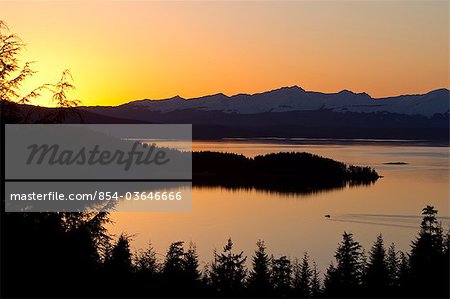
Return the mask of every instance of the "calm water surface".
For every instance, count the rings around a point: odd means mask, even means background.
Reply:
[[[370,187],[352,187],[309,195],[289,195],[248,190],[229,190],[222,188],[193,188],[193,212],[132,212],[116,212],[111,214],[114,224],[108,227],[113,234],[127,233],[133,235],[133,249],[145,248],[150,240],[162,259],[169,244],[174,241],[196,242],[202,266],[213,258],[213,249],[221,249],[229,236],[234,240],[236,250],[242,250],[249,256],[253,253],[257,239],[265,240],[270,252],[276,256],[286,255],[292,258],[301,257],[306,250],[323,271],[333,259],[333,253],[344,231],[352,232],[367,250],[378,234],[382,233],[387,244],[394,242],[399,250],[407,250],[419,227],[421,209],[429,203],[438,209],[444,228],[449,228],[449,147],[384,144],[295,144],[266,141],[224,141],[220,142],[193,142],[194,151],[206,150],[239,153],[249,156],[283,151],[310,152],[351,164],[373,166],[383,177]],[[404,162],[408,165],[386,165],[387,162]],[[324,218],[329,213],[331,218]]]

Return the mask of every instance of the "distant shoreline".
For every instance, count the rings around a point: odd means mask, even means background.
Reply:
[[[378,139],[362,138],[314,138],[292,137],[226,137],[224,138],[213,138],[209,139],[199,138],[193,138],[193,141],[198,142],[219,142],[242,143],[246,143],[275,144],[298,145],[387,145],[410,146],[422,146],[445,147],[450,147],[448,142],[436,140],[418,140],[396,139]]]

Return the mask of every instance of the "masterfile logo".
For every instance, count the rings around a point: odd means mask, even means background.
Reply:
[[[86,164],[91,165],[103,165],[114,164],[123,165],[125,171],[129,170],[133,164],[140,165],[148,165],[153,164],[159,166],[170,162],[170,158],[166,158],[166,152],[162,149],[157,149],[155,144],[150,145],[136,141],[131,145],[131,150],[127,152],[120,150],[112,151],[108,149],[101,149],[100,145],[96,145],[91,149],[83,147],[77,152],[69,149],[61,149],[59,145],[55,144],[51,145],[45,144],[39,145],[34,143],[26,148],[30,150],[30,154],[26,162],[28,164],[36,164],[41,165],[47,163],[50,165],[60,164],[58,165],[82,165]]]
[[[96,180],[113,179],[122,180],[126,179],[191,180],[192,176],[192,160],[191,153],[192,125],[155,125],[6,125],[5,135],[6,139],[5,152],[6,179],[92,179]],[[177,148],[178,143],[183,143],[184,151]],[[161,143],[167,140],[173,141],[169,145]]]
[[[192,125],[7,125],[6,127],[5,174],[5,209],[9,212],[67,212],[90,211],[191,211],[192,167]]]

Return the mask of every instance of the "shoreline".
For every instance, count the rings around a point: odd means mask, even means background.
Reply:
[[[291,145],[353,145],[357,146],[362,145],[384,145],[407,146],[439,147],[450,147],[450,143],[444,141],[430,140],[425,140],[389,139],[381,139],[359,138],[315,138],[293,137],[226,137],[222,138],[200,139],[193,138],[192,142],[199,142],[212,143],[216,142],[231,143],[249,143]]]

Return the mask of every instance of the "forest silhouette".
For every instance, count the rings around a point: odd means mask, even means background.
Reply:
[[[186,244],[182,241],[173,242],[162,257],[158,256],[150,243],[147,248],[132,252],[130,248],[131,238],[124,233],[115,239],[107,232],[105,225],[110,221],[107,213],[3,213],[2,234],[2,276],[2,297],[252,297],[283,297],[306,298],[341,297],[449,297],[449,248],[450,234],[444,231],[436,217],[437,211],[430,205],[422,210],[423,219],[417,237],[411,243],[410,252],[398,251],[393,243],[386,249],[382,235],[378,236],[367,254],[351,233],[345,231],[334,255],[335,260],[322,275],[308,253],[298,259],[271,255],[262,239],[257,241],[255,251],[250,257],[237,250],[231,239],[226,242],[223,248],[215,251],[213,260],[201,269],[195,243]]]

